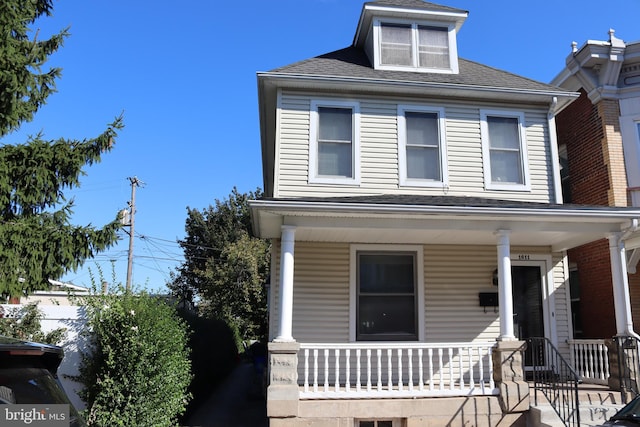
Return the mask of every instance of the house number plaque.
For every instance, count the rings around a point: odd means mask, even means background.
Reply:
[[[529,261],[531,259],[529,254],[518,254],[517,256],[517,260],[522,261]]]

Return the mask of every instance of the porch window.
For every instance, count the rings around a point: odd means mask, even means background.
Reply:
[[[309,163],[309,182],[340,184],[344,183],[348,184],[357,183],[359,166],[358,155],[358,107],[356,103],[334,102],[318,102],[312,103],[312,115]]]
[[[417,293],[416,254],[404,252],[373,252],[359,251],[357,255],[357,278],[356,341],[412,341],[418,339],[417,318]]]
[[[398,111],[399,155],[400,184],[407,186],[433,186],[442,187],[447,185],[447,167],[446,138],[444,138],[444,109],[433,107],[405,105],[399,105]]]
[[[481,129],[483,149],[483,161],[485,172],[485,188],[492,190],[530,190],[528,172],[526,142],[523,125],[524,121],[524,115],[520,113],[493,111],[482,111]]]

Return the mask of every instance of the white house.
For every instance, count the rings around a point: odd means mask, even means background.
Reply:
[[[457,57],[457,35],[467,17],[466,11],[416,0],[381,0],[364,3],[351,46],[257,75],[265,197],[250,203],[255,234],[273,241],[270,316],[270,370],[267,407],[271,426],[478,426],[521,425],[529,408],[529,390],[523,374],[533,363],[532,357],[519,358],[526,339],[543,336],[568,359],[572,332],[566,250],[602,238],[611,239],[611,268],[620,273],[616,287],[623,299],[616,302],[622,330],[632,330],[625,273],[623,240],[635,231],[639,209],[563,205],[554,119],[578,94]]]

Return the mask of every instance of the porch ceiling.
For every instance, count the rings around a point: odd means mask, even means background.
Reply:
[[[346,204],[282,203],[275,201],[251,201],[254,232],[264,238],[280,238],[282,225],[296,226],[296,241],[372,243],[452,244],[459,245],[496,245],[496,230],[510,230],[511,245],[545,246],[554,251],[561,251],[607,237],[610,233],[619,232],[629,227],[635,218],[640,218],[640,210],[615,211],[604,209],[600,210],[560,209],[530,209],[470,207],[415,206]]]

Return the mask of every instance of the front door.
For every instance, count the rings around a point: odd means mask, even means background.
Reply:
[[[512,267],[512,283],[514,318],[514,333],[519,340],[525,341],[531,337],[545,337],[544,325],[543,292],[541,269],[540,267],[536,265],[517,265]],[[531,366],[532,359],[530,353],[525,351],[525,366]]]

